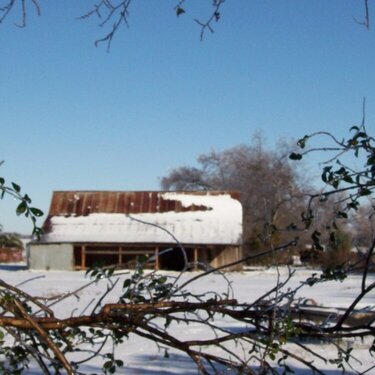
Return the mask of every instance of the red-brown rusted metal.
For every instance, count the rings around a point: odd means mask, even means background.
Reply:
[[[126,214],[149,213],[160,213],[173,211],[177,212],[196,211],[203,211],[211,209],[203,205],[199,205],[193,204],[189,206],[183,206],[178,199],[174,200],[171,196],[168,200],[163,195],[167,192],[151,191],[137,191],[133,192],[127,191],[55,191],[53,195],[49,212],[49,216],[86,216],[92,213],[119,213]],[[234,199],[239,200],[240,196],[239,192],[235,191],[190,191],[188,192],[176,192],[179,194],[185,194],[201,196],[215,196],[224,194],[228,194]]]

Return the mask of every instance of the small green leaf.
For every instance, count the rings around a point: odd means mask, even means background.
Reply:
[[[336,190],[339,186],[339,182],[341,181],[337,180],[333,180],[331,183],[331,184]]]
[[[176,9],[176,13],[177,17],[178,17],[183,14],[186,13],[184,9],[182,7],[178,6]]]
[[[360,188],[358,192],[359,195],[364,196],[369,195],[371,194],[371,190],[368,189],[368,188],[362,187],[364,188]]]
[[[103,364],[103,368],[108,369],[110,369],[112,366],[112,361],[110,360],[108,361]]]
[[[346,174],[343,178],[344,181],[348,183],[352,183],[354,182],[351,176],[347,175]]]
[[[19,215],[23,214],[26,211],[27,207],[27,203],[24,201],[22,201],[18,206],[16,210],[16,214]]]
[[[294,152],[289,155],[289,159],[294,160],[300,160],[302,159],[302,155],[298,153],[294,153]]]
[[[309,138],[306,134],[305,136],[297,141],[297,145],[301,148],[303,148],[301,149],[305,148],[307,139]]]
[[[159,284],[163,284],[167,281],[167,277],[166,276],[162,276],[160,277],[159,277],[157,281],[158,281]]]
[[[5,183],[5,179],[1,177],[0,178],[0,185],[3,185]]]
[[[44,212],[39,209],[34,207],[30,207],[30,210],[33,215],[37,217],[39,217],[43,216]]]
[[[364,132],[358,132],[355,136],[354,138],[356,139],[357,138],[367,138],[367,134]]]
[[[31,203],[32,202],[30,196],[29,198],[28,194],[25,194],[23,198],[23,200],[27,202],[27,203]]]
[[[13,182],[11,183],[12,185],[14,190],[18,193],[20,192],[21,188],[19,185]]]

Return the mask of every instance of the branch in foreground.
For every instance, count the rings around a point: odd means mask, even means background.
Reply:
[[[114,370],[122,363],[114,357],[115,349],[130,333],[151,341],[164,350],[171,348],[184,353],[192,359],[201,373],[208,374],[210,368],[219,373],[221,366],[232,369],[233,373],[257,374],[255,362],[261,368],[273,369],[278,358],[280,366],[288,366],[285,358],[292,358],[311,370],[320,373],[315,364],[294,353],[292,345],[296,345],[303,349],[299,339],[322,339],[335,345],[335,339],[351,337],[372,337],[374,333],[373,321],[368,321],[364,324],[351,326],[346,323],[358,313],[354,309],[372,288],[371,284],[364,290],[347,310],[335,316],[328,312],[329,319],[314,319],[306,304],[302,305],[295,297],[297,292],[309,284],[310,279],[293,289],[288,289],[288,282],[294,276],[291,271],[285,281],[281,281],[273,288],[255,301],[240,303],[216,292],[213,298],[209,298],[210,292],[196,294],[187,290],[187,286],[203,276],[194,276],[179,286],[172,281],[176,277],[161,276],[153,272],[145,273],[139,268],[131,277],[109,273],[105,269],[96,282],[108,283],[107,289],[98,298],[98,307],[90,314],[58,319],[50,308],[42,309],[40,301],[13,286],[9,288],[7,283],[1,283],[0,296],[2,312],[0,316],[0,326],[13,332],[13,336],[18,338],[18,344],[26,354],[38,358],[41,366],[45,363],[51,363],[56,369],[63,368],[69,373],[79,373],[79,366],[93,358],[102,356],[105,366]],[[204,339],[188,339],[176,336],[174,329],[176,324],[192,324],[210,332]],[[107,303],[102,306],[103,298],[120,281],[120,277],[125,277],[123,290],[116,303]],[[113,345],[113,353],[110,359],[102,352],[105,344]],[[237,345],[244,347],[249,354],[242,357],[232,348]],[[236,332],[222,326],[223,319],[240,328]],[[289,243],[279,248],[255,255],[256,257],[285,249],[293,243]],[[63,302],[77,293],[73,292],[58,297],[58,302]],[[78,348],[82,357],[79,362],[72,359]],[[220,276],[221,270],[208,270],[205,275],[215,272]],[[314,355],[308,347],[305,352],[319,359],[319,354]],[[43,352],[40,358],[36,354],[42,346]],[[38,314],[33,313],[34,305]]]

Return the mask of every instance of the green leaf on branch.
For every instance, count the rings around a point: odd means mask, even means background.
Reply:
[[[182,7],[178,6],[176,9],[176,13],[177,17],[178,17],[183,14],[186,13],[184,9]]]
[[[351,202],[347,204],[347,208],[349,209],[353,209],[357,211],[360,204],[358,201],[354,200],[352,201]]]
[[[167,281],[167,277],[166,276],[162,276],[158,278],[157,281],[159,284],[163,284]]]
[[[305,136],[297,141],[297,145],[301,148],[303,148],[301,149],[305,148],[306,144],[306,140],[307,141],[309,137],[306,134]]]
[[[328,167],[324,167],[321,177],[322,181],[326,183],[330,181],[331,180],[333,175],[331,171],[332,167],[333,166],[326,166]]]
[[[375,154],[371,154],[368,158],[367,161],[367,165],[374,165],[375,163]]]
[[[18,193],[20,192],[21,188],[19,185],[13,182],[11,183],[14,190]]]
[[[16,210],[16,214],[19,215],[24,214],[27,209],[27,203],[24,201],[23,201],[17,206]]]
[[[30,196],[29,198],[28,194],[25,194],[23,198],[23,200],[30,204],[32,202]]]
[[[367,134],[364,132],[358,132],[353,139],[363,138],[367,138]]]
[[[347,175],[346,174],[343,178],[344,181],[348,183],[352,183],[354,182],[351,176]]]
[[[300,160],[302,159],[302,155],[298,153],[294,153],[294,152],[289,155],[289,159],[294,160]]]
[[[34,207],[30,207],[30,210],[33,215],[37,217],[40,217],[44,215],[42,214],[44,214],[42,210],[39,209]]]
[[[359,189],[358,194],[361,196],[366,196],[371,194],[371,190],[365,187],[363,187]]]

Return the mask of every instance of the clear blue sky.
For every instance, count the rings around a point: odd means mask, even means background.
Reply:
[[[262,130],[270,147],[281,137],[299,137],[317,130],[328,130],[344,136],[350,126],[361,121],[362,98],[367,97],[367,124],[370,130],[375,123],[375,30],[368,31],[354,22],[353,17],[361,18],[364,13],[363,2],[356,0],[297,0],[271,1],[227,0],[222,9],[222,17],[215,27],[215,34],[207,34],[203,42],[199,40],[200,30],[191,18],[205,18],[212,0],[191,0],[186,3],[187,14],[177,19],[173,9],[178,0],[157,1],[133,0],[128,28],[121,28],[113,41],[111,52],[107,53],[104,45],[95,48],[94,41],[104,35],[105,30],[98,27],[95,19],[79,21],[75,18],[84,13],[95,1],[41,1],[42,15],[38,18],[30,8],[27,27],[21,30],[13,25],[18,15],[10,16],[0,27],[0,158],[5,160],[0,172],[8,181],[16,181],[33,199],[34,205],[48,212],[52,190],[158,190],[160,178],[175,166],[194,164],[197,156],[214,148],[220,150],[248,142],[255,131]],[[16,203],[9,199],[0,203],[0,220],[5,230],[26,233],[32,228],[28,221],[13,214]],[[375,6],[372,2],[372,20],[375,26]]]

